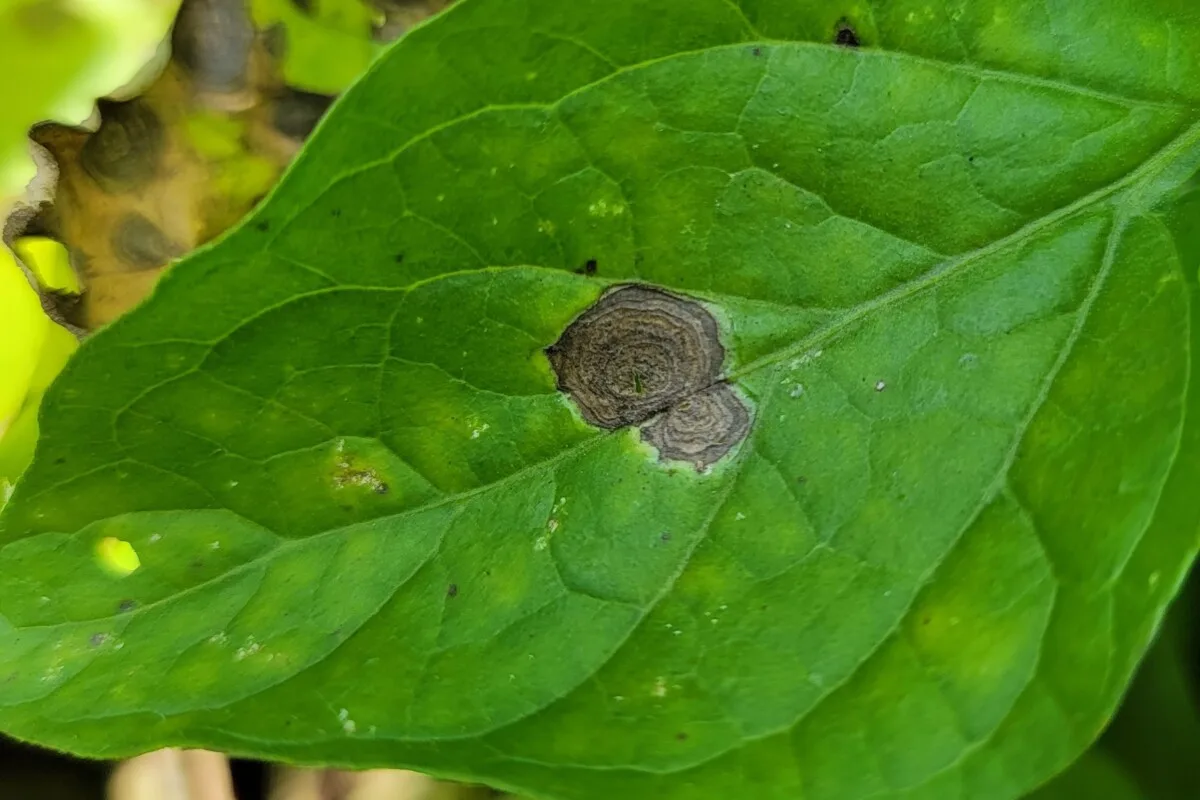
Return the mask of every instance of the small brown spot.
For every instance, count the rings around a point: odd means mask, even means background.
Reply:
[[[837,22],[834,42],[836,45],[853,48],[860,47],[860,41],[854,29],[847,19],[843,18]]]
[[[757,46],[752,49],[752,55],[757,57],[762,55],[762,48]]]
[[[457,597],[459,589],[456,583],[450,583],[447,589],[447,597],[452,598]]]
[[[584,265],[574,270],[574,274],[579,274],[587,276],[592,276],[596,274],[598,266],[596,259],[589,259]]]
[[[165,145],[165,135],[162,122],[150,107],[138,100],[124,102],[98,101],[102,121],[99,129],[87,139],[80,151],[80,163],[89,176],[106,192],[120,192],[135,188],[149,181],[156,175]]]
[[[338,445],[332,478],[334,488],[338,490],[344,490],[351,487],[366,488],[379,495],[387,494],[390,488],[375,470],[368,465],[361,464],[359,459],[355,454],[344,452],[344,443]]]

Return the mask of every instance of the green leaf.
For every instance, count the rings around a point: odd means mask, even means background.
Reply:
[[[1155,643],[1144,658],[1114,720],[1092,750],[1033,796],[1030,800],[1071,800],[1078,797],[1121,800],[1132,798],[1151,800],[1190,800],[1196,793],[1195,755],[1200,749],[1200,706],[1197,688],[1195,612],[1200,595],[1200,575],[1194,569],[1184,590],[1173,603]],[[1190,225],[1193,238],[1200,229],[1193,220]]]
[[[341,100],[271,199],[241,228],[172,269],[148,303],[87,342],[47,396],[38,455],[0,519],[0,724],[8,733],[91,756],[114,756],[172,743],[313,763],[408,766],[553,797],[1008,798],[1032,790],[1084,750],[1109,717],[1197,548],[1200,439],[1195,392],[1197,269],[1195,177],[1200,166],[1200,12],[1181,2],[892,2],[870,6],[775,0],[467,1],[402,40]],[[608,415],[579,388],[597,375],[600,392],[664,392],[660,417]],[[658,451],[735,430],[738,406],[750,417],[749,434],[724,453],[662,463]],[[102,570],[95,549],[110,538],[131,544],[142,566],[123,580]],[[631,281],[667,291],[635,308],[605,290]],[[578,382],[551,366],[580,340]]]
[[[1086,753],[1067,770],[1048,784],[1028,796],[1028,800],[1071,800],[1083,797],[1092,800],[1153,800],[1153,796],[1143,793],[1117,761],[1101,750],[1091,750]]]

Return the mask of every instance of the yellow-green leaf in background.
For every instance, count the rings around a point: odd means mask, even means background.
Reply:
[[[0,336],[0,477],[1,501],[7,493],[7,486],[13,484],[31,458],[37,436],[37,412],[42,394],[61,369],[76,346],[75,337],[45,317],[36,294],[18,269],[9,250],[0,247]],[[77,288],[63,246],[45,239],[24,239],[17,244],[23,261],[34,269],[41,284],[50,288],[73,290]]]
[[[77,125],[91,116],[95,98],[109,94],[135,81],[143,70],[153,67],[180,0],[0,0],[0,74],[10,80],[0,107],[0,219],[5,218],[35,172],[27,137],[30,126],[49,119]],[[46,319],[37,297],[7,249],[0,249],[0,489],[4,489],[27,464],[36,439],[36,413],[42,391],[57,373],[76,344],[72,336]],[[36,242],[28,256],[41,264],[28,264],[36,270],[59,274],[38,274],[46,286],[68,289],[70,270],[66,268],[65,252],[48,242]]]
[[[0,0],[0,75],[21,77],[10,85],[0,106],[0,209],[5,208],[35,173],[25,137],[31,125],[49,119],[78,125],[90,116],[95,98],[112,93],[133,80],[159,49],[173,20],[180,0]]]
[[[256,26],[264,29],[279,25],[283,32],[283,48],[282,69],[285,82],[291,86],[313,92],[332,94],[340,92],[361,74],[381,50],[382,46],[372,40],[371,34],[380,14],[360,0],[314,0],[301,4],[286,0],[251,0],[252,15]]]

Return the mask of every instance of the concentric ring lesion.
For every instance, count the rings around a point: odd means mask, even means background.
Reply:
[[[722,458],[748,434],[751,414],[742,398],[721,378],[725,354],[716,317],[699,303],[661,289],[640,284],[626,284],[609,291],[568,326],[559,339],[545,351],[557,376],[558,389],[569,395],[587,423],[606,429],[640,426],[643,440],[656,448],[662,461],[687,461],[701,471]]]

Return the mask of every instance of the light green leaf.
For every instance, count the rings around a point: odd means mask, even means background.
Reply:
[[[310,7],[306,12],[295,0],[251,0],[251,8],[255,24],[264,28],[278,26],[282,29],[282,71],[284,79],[289,85],[311,91],[332,94],[342,91],[364,71],[382,48],[371,39],[372,24],[378,15],[364,0],[310,0],[302,5]]]
[[[90,755],[114,756],[169,743],[318,763],[408,766],[553,797],[1010,798],[1033,789],[1079,754],[1106,722],[1197,548],[1200,435],[1190,377],[1196,356],[1197,249],[1191,191],[1200,162],[1200,12],[1182,2],[898,2],[846,6],[778,0],[466,1],[406,38],[342,99],[272,198],[240,229],[171,270],[149,302],[88,342],[48,395],[38,456],[0,519],[0,723],[11,734]],[[662,462],[652,443],[696,441],[709,386],[750,415],[750,434],[700,472],[687,460]],[[581,357],[632,397],[674,388],[662,417],[615,429],[559,358],[582,340]],[[142,566],[118,581],[96,564],[95,544],[109,537],[131,544]],[[631,281],[670,291],[631,310],[606,289]],[[581,331],[620,331],[615,344]]]
[[[0,73],[12,83],[0,108],[0,214],[6,217],[12,201],[35,174],[26,136],[31,125],[50,120],[79,125],[93,112],[94,100],[124,87],[152,60],[166,35],[179,4],[178,0],[76,0],[68,3],[61,0],[0,0]]]

